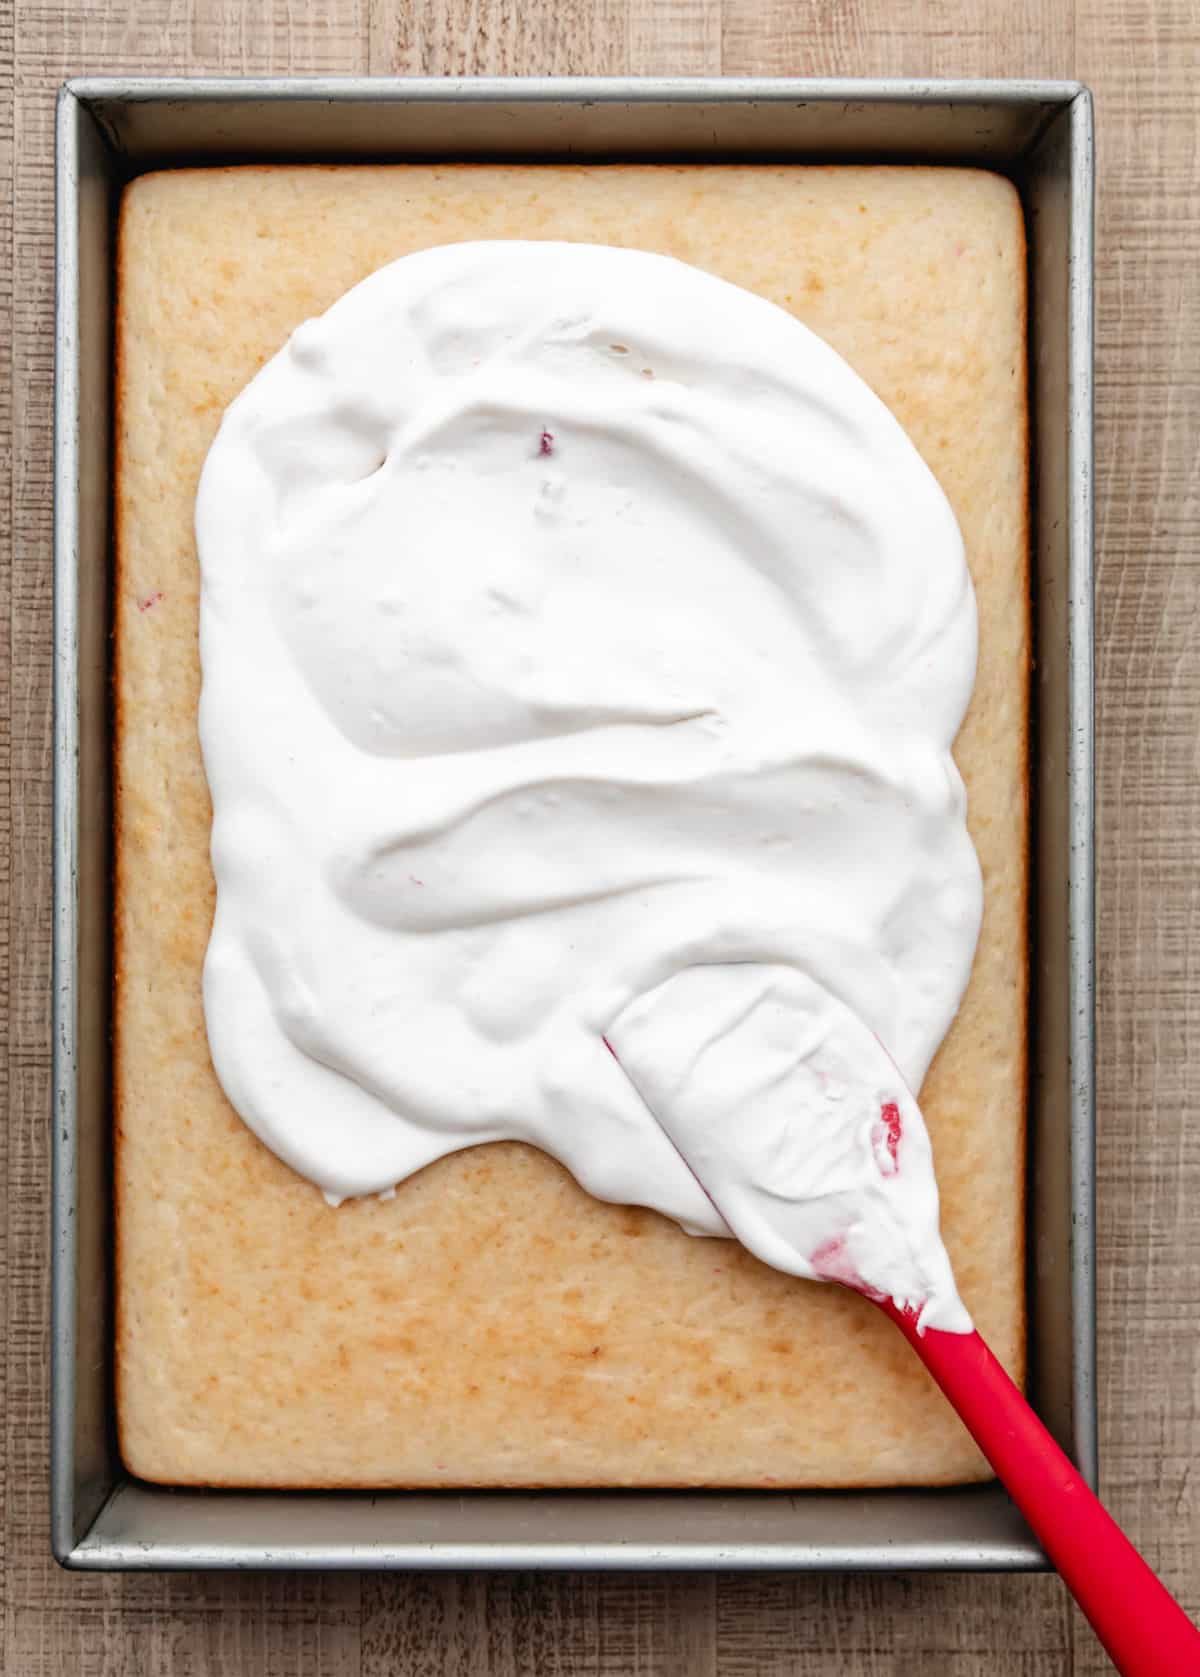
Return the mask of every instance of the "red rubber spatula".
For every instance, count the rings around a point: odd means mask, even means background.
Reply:
[[[876,1301],[904,1333],[981,1448],[1079,1604],[1119,1672],[1128,1677],[1178,1677],[1200,1673],[1200,1634],[1054,1441],[977,1331],[962,1335],[932,1328],[919,1332],[914,1312],[899,1309],[892,1300]]]
[[[905,1215],[916,1226],[918,1246],[931,1235],[936,1259],[925,1271],[961,1311],[936,1226],[936,1190],[923,1118],[889,1056],[866,1025],[812,983],[749,965],[688,970],[638,1002],[609,1027],[605,1043],[739,1241],[775,1268],[838,1282],[869,1297],[900,1328],[981,1448],[1125,1677],[1200,1677],[1200,1634],[1099,1502],[976,1331],[947,1331],[920,1318],[937,1313],[907,1285],[863,1279],[855,1266],[865,1252],[895,1250]],[[873,1215],[895,1224],[880,1244],[861,1241],[862,1219]],[[812,995],[831,1004],[814,1031]],[[914,1173],[901,1198],[897,1193],[905,1169]],[[834,1057],[824,1047],[831,1031],[838,1039]],[[852,1080],[828,1069],[854,1065]]]

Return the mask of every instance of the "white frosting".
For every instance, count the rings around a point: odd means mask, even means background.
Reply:
[[[737,1238],[763,1261],[793,1275],[838,1281],[914,1311],[920,1330],[972,1331],[939,1233],[937,1189],[930,1144],[921,1112],[887,1052],[855,1013],[794,967],[748,963],[689,967],[633,1002],[606,1033],[614,1054]]]
[[[205,1007],[215,1067],[231,1102],[268,1146],[334,1197],[380,1192],[450,1150],[515,1137],[548,1149],[596,1196],[653,1206],[695,1232],[729,1232],[602,1037],[638,1020],[638,999],[697,966],[715,1019],[723,970],[737,992],[756,967],[808,976],[870,1026],[915,1089],[953,1016],[969,973],[982,903],[951,747],[973,684],[976,616],[959,534],[944,495],[893,417],[834,351],[772,304],[683,264],[645,253],[581,245],[508,242],[437,247],[381,269],[299,330],[229,408],[203,471],[196,516],[201,561],[202,743],[213,800],[217,910],[205,971]],[[936,1196],[924,1141],[886,1193],[936,1243]],[[751,1030],[722,1077],[731,1104],[762,1078]],[[788,1190],[806,1204],[826,1195],[825,1150],[817,1147]]]

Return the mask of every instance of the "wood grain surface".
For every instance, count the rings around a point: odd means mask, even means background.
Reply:
[[[1052,1577],[418,1577],[242,1575],[107,1577],[62,1574],[49,1557],[47,1530],[48,1195],[50,926],[50,536],[54,89],[66,75],[91,72],[604,73],[1079,75],[1097,93],[1100,152],[1098,312],[1099,734],[1099,1273],[1103,1476],[1106,1498],[1193,1613],[1200,1611],[1200,1197],[1200,1128],[1193,1128],[1189,1091],[1200,1062],[1200,472],[1200,164],[1197,17],[1189,0],[504,0],[0,0],[0,315],[0,601],[9,633],[0,668],[0,1078],[9,1108],[0,1143],[6,1174],[3,1282],[4,1499],[2,1677],[242,1677],[527,1677],[775,1677],[831,1671],[850,1677],[1056,1677],[1108,1669],[1089,1632]]]

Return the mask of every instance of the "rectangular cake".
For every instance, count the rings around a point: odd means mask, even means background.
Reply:
[[[1024,1365],[1023,1211],[1027,958],[1029,596],[1024,235],[1012,185],[987,172],[913,167],[403,165],[175,170],[137,178],[123,194],[118,261],[115,640],[116,904],[115,1044],[117,1388],[121,1452],[131,1473],[164,1484],[260,1487],[515,1486],[850,1486],[959,1483],[989,1476],[984,1462],[897,1332],[859,1297],[770,1271],[731,1242],[692,1238],[656,1213],[594,1201],[549,1157],[514,1142],[472,1149],[431,1166],[384,1197],[333,1206],[258,1142],[225,1100],[209,1062],[200,977],[213,913],[209,799],[197,736],[199,580],[192,515],[199,472],[225,407],[297,327],[383,263],[432,245],[477,238],[565,239],[670,253],[774,301],[821,334],[892,408],[946,491],[961,526],[978,601],[981,645],[975,695],[956,747],[986,892],[982,934],[966,999],[921,1091],[940,1180],[944,1234],[963,1297],[985,1336],[1018,1380]]]

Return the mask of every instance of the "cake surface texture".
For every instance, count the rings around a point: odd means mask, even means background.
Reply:
[[[298,326],[390,260],[431,246],[473,239],[551,239],[626,246],[673,255],[780,304],[827,340],[893,410],[947,493],[961,528],[980,612],[976,693],[956,747],[984,882],[984,923],[967,997],[921,1091],[941,1184],[943,1232],[968,1309],[1009,1370],[1022,1374],[1029,622],[1024,240],[1019,204],[1009,183],[981,171],[855,167],[403,165],[183,170],[141,177],[123,197],[118,264],[115,655],[117,824],[115,1055],[118,1411],[122,1453],[131,1472],[162,1483],[261,1486],[713,1485],[793,1487],[955,1483],[988,1476],[986,1466],[895,1330],[860,1298],[770,1271],[730,1242],[689,1237],[658,1213],[593,1200],[551,1158],[518,1143],[498,1143],[447,1157],[380,1197],[334,1207],[258,1142],[226,1101],[211,1069],[200,980],[213,911],[209,800],[197,735],[199,579],[192,518],[199,472],[225,407]]]

